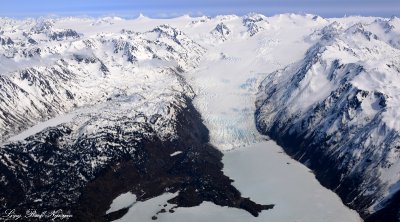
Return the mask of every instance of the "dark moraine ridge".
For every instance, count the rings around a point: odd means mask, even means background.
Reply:
[[[243,209],[257,217],[262,210],[272,209],[274,205],[262,205],[255,203],[248,198],[243,198],[238,190],[230,184],[234,181],[223,174],[222,153],[209,144],[209,133],[202,121],[200,115],[190,101],[188,107],[178,115],[179,123],[177,127],[178,140],[170,142],[163,142],[157,139],[146,142],[142,148],[148,158],[141,164],[133,162],[129,157],[109,167],[98,177],[86,186],[77,206],[74,210],[77,221],[110,221],[120,218],[127,213],[128,208],[105,214],[114,198],[123,193],[130,191],[137,196],[137,201],[144,201],[162,194],[167,191],[173,193],[179,191],[178,196],[168,201],[178,207],[191,207],[200,205],[204,201],[209,201],[221,206],[226,206]],[[181,154],[171,157],[170,154],[176,151],[182,151]]]
[[[109,221],[120,218],[129,210],[123,209],[116,212],[105,214],[113,200],[121,194],[130,191],[136,195],[139,201],[144,201],[167,192],[179,192],[178,196],[168,201],[178,207],[187,207],[196,206],[205,201],[209,201],[221,206],[226,206],[244,209],[256,217],[263,210],[271,209],[274,205],[261,205],[241,196],[240,192],[232,185],[232,180],[223,174],[222,153],[209,144],[208,130],[202,122],[200,115],[193,106],[190,99],[186,98],[186,108],[181,109],[176,123],[177,137],[171,141],[163,141],[158,138],[148,123],[136,123],[125,117],[119,117],[107,126],[100,126],[94,135],[81,135],[75,139],[71,124],[62,124],[55,127],[51,127],[23,141],[5,145],[0,150],[0,179],[0,209],[3,214],[6,209],[16,209],[16,213],[23,213],[28,209],[36,209],[38,213],[45,211],[60,210],[73,216],[71,221]],[[107,161],[93,168],[93,162],[97,162],[99,156],[107,156]],[[141,133],[128,131],[139,125],[143,129]],[[183,153],[171,157],[170,154],[179,151]],[[36,221],[45,221],[51,219],[43,218]]]

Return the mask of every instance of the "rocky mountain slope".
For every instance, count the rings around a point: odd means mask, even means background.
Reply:
[[[320,39],[307,52],[302,60],[270,74],[260,85],[257,103],[256,119],[259,130],[276,140],[285,147],[288,153],[308,166],[313,170],[322,184],[332,189],[343,198],[344,203],[357,210],[367,219],[389,205],[393,212],[387,213],[378,220],[394,221],[398,219],[398,198],[400,174],[400,156],[399,99],[400,51],[398,45],[400,38],[400,25],[397,17],[387,20],[378,19],[368,24],[357,23],[346,28],[337,21],[311,34],[310,39]]]
[[[49,117],[64,113],[81,106],[94,104],[111,99],[117,95],[137,93],[140,98],[144,90],[160,78],[155,75],[162,75],[165,80],[161,82],[170,81],[170,85],[183,88],[175,90],[188,91],[187,86],[182,85],[175,73],[195,66],[204,50],[190,39],[174,28],[164,25],[159,26],[146,33],[136,33],[122,29],[119,33],[100,34],[88,37],[80,37],[76,31],[53,29],[50,21],[34,24],[29,33],[24,28],[11,34],[14,38],[12,45],[3,45],[1,50],[3,73],[1,77],[1,95],[0,134],[3,139],[39,121],[48,119]],[[157,86],[161,92],[163,87]],[[55,34],[58,38],[52,38]]]

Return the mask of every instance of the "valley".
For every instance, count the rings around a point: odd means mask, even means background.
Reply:
[[[30,207],[42,210],[62,209],[75,215],[75,220],[114,221],[184,221],[189,217],[194,221],[214,220],[223,221],[378,221],[383,218],[390,221],[396,217],[400,162],[398,149],[400,138],[398,117],[400,58],[400,20],[395,18],[356,17],[328,18],[307,14],[282,14],[269,17],[251,13],[244,16],[229,15],[196,17],[184,16],[168,19],[154,19],[141,15],[135,19],[123,19],[118,17],[88,18],[73,17],[26,20],[0,19],[0,205],[1,209],[15,208],[22,211]]]

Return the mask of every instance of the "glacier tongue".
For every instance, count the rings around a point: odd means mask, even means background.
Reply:
[[[218,148],[222,150],[227,150],[248,145],[262,140],[262,136],[258,133],[254,123],[254,113],[255,109],[254,104],[255,96],[252,88],[245,88],[246,78],[257,81],[257,74],[253,72],[240,61],[241,57],[237,57],[237,61],[232,61],[222,58],[215,61],[203,61],[198,70],[190,74],[189,81],[194,88],[197,95],[194,101],[195,106],[201,112],[206,125],[210,131],[210,142]],[[209,54],[214,53],[211,48]]]
[[[186,75],[189,82],[194,89],[197,96],[194,101],[195,106],[201,113],[206,125],[210,131],[210,142],[221,150],[228,150],[249,145],[263,140],[263,136],[257,131],[254,122],[255,105],[257,88],[261,81],[268,73],[300,59],[312,43],[308,41],[298,41],[304,38],[317,28],[322,28],[326,21],[320,22],[315,22],[309,16],[283,15],[275,16],[267,19],[260,15],[252,14],[243,18],[237,17],[218,17],[206,22],[201,28],[199,24],[186,30],[194,39],[208,50],[195,70]],[[198,35],[192,30],[203,30],[205,26],[212,30],[222,22],[232,30],[229,35],[224,36],[224,41],[214,41],[215,33],[211,32],[206,35]],[[245,24],[248,19],[256,21],[263,31],[251,34]],[[293,23],[294,19],[303,26]]]

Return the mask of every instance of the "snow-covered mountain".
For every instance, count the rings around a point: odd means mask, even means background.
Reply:
[[[0,133],[3,138],[20,131],[28,126],[33,125],[38,121],[47,119],[52,116],[70,111],[77,107],[99,103],[108,100],[117,95],[126,94],[137,94],[139,98],[144,94],[151,97],[151,93],[145,92],[151,83],[158,89],[157,93],[162,93],[167,81],[171,81],[171,85],[177,85],[175,90],[184,93],[189,90],[180,84],[175,74],[194,67],[205,50],[176,29],[166,25],[161,25],[146,33],[136,33],[126,30],[122,30],[118,33],[108,33],[82,38],[78,35],[69,35],[77,31],[54,29],[50,21],[34,24],[29,33],[25,32],[25,28],[12,33],[14,44],[1,46],[2,58],[0,62],[2,66],[1,85],[1,112]],[[160,86],[156,86],[156,81],[162,79],[156,75],[162,75],[164,80],[159,82]],[[172,92],[166,92],[162,95],[172,94]]]
[[[0,145],[0,208],[25,210],[32,208],[44,210],[62,209],[72,213],[79,220],[109,220],[122,217],[129,208],[119,209],[113,212],[107,211],[114,198],[130,191],[138,201],[147,201],[166,192],[171,193],[168,202],[176,207],[196,206],[205,201],[219,205],[243,209],[256,216],[264,210],[273,208],[268,199],[258,203],[244,197],[232,184],[232,180],[224,174],[221,151],[242,148],[254,144],[262,144],[266,137],[258,132],[269,136],[281,144],[290,155],[312,169],[321,183],[339,194],[345,204],[355,209],[365,218],[378,221],[388,215],[389,219],[395,218],[399,207],[399,125],[397,109],[400,105],[398,84],[400,72],[400,20],[396,18],[349,17],[327,19],[312,15],[285,14],[269,17],[253,13],[245,16],[227,15],[212,17],[195,17],[184,16],[172,19],[151,19],[144,16],[131,20],[116,17],[94,18],[65,18],[16,20],[0,18]],[[344,220],[354,220],[355,216],[344,214]],[[165,210],[152,215],[157,218]],[[315,217],[308,217],[306,221],[315,221]]]
[[[376,212],[391,203],[400,201],[394,196],[399,192],[400,170],[399,152],[400,144],[399,109],[400,53],[397,43],[400,38],[400,30],[394,25],[399,19],[393,18],[389,20],[378,19],[370,24],[357,23],[348,27],[335,22],[313,33],[308,37],[320,39],[307,52],[303,59],[271,74],[260,85],[257,103],[256,119],[258,128],[285,146],[290,154],[314,170],[322,183],[337,192],[347,204],[356,209],[366,216]]]
[[[84,221],[91,220],[100,221],[120,217],[121,211],[105,214],[109,203],[119,194],[130,189],[143,201],[166,192],[180,192],[170,201],[178,206],[195,206],[204,201],[210,201],[222,206],[228,206],[243,209],[256,216],[263,210],[274,206],[257,204],[242,196],[231,184],[231,180],[223,175],[220,152],[208,144],[208,132],[191,102],[194,96],[193,90],[181,75],[196,67],[205,49],[177,29],[165,24],[158,25],[141,33],[123,29],[118,32],[101,32],[86,36],[71,29],[55,28],[57,21],[22,21],[4,20],[2,38],[7,39],[1,49],[2,57],[1,112],[1,137],[3,144],[0,150],[1,186],[1,209],[16,209],[19,214],[30,208],[42,211],[63,210],[74,215],[74,220]]]

